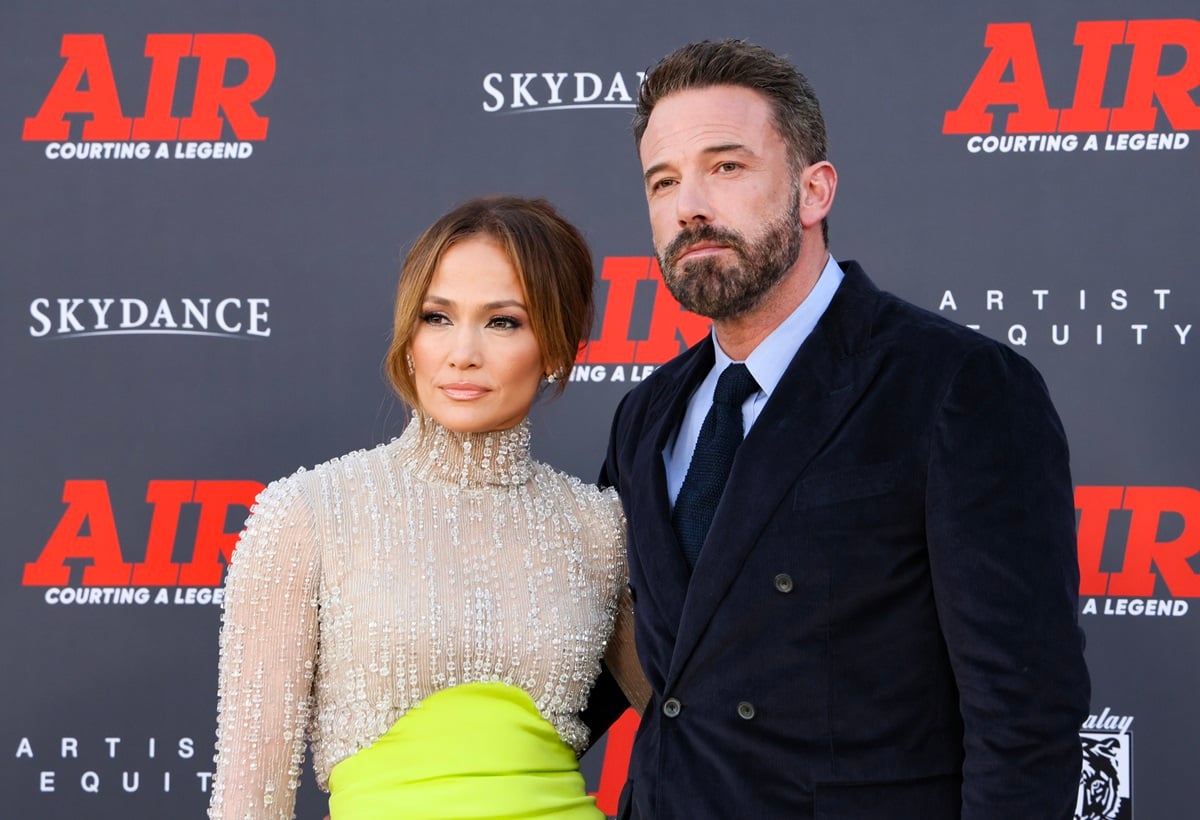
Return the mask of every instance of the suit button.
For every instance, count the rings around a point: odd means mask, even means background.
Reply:
[[[738,704],[737,710],[739,717],[746,720],[750,720],[754,718],[756,713],[753,704],[743,701]]]
[[[673,718],[678,716],[681,710],[681,702],[676,698],[672,697],[663,702],[662,713],[669,718]]]
[[[790,575],[782,573],[775,576],[774,581],[774,585],[777,590],[783,593],[789,593],[793,590],[794,586],[793,580]]]

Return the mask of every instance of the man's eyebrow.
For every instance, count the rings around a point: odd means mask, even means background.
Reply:
[[[713,155],[734,152],[739,152],[754,155],[754,152],[744,144],[740,143],[723,143],[705,147],[700,152],[705,155]],[[648,183],[651,177],[669,167],[670,163],[664,161],[655,164],[648,167],[644,173],[644,180]]]
[[[664,162],[659,162],[646,169],[644,173],[644,181],[648,183],[651,177],[668,167],[670,163]]]
[[[721,153],[734,152],[754,153],[746,145],[739,143],[725,143],[707,147],[702,150],[702,153],[708,155]]]

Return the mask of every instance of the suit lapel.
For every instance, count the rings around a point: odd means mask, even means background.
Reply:
[[[797,479],[866,389],[879,363],[879,356],[862,352],[869,330],[869,317],[878,293],[854,263],[848,263],[845,281],[811,335],[804,341],[737,453],[726,489],[688,587],[667,682],[669,688],[674,682],[768,522]],[[669,511],[665,516],[669,530]]]
[[[714,357],[711,335],[687,352],[677,373],[659,380],[655,393],[648,402],[645,417],[646,428],[639,438],[642,443],[635,455],[631,483],[634,489],[626,501],[629,521],[636,522],[638,533],[637,561],[640,565],[645,582],[639,594],[653,597],[662,616],[661,625],[671,632],[672,644],[683,608],[691,574],[672,526],[663,451],[672,434],[680,427],[691,394],[712,368]]]

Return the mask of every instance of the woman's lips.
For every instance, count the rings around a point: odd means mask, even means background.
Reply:
[[[440,390],[451,399],[463,401],[467,401],[480,398],[490,392],[489,389],[473,383],[451,383],[441,385]]]

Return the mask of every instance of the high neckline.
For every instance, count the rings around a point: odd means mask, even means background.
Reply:
[[[495,486],[520,486],[529,480],[533,467],[530,455],[530,436],[528,418],[510,429],[480,433],[460,433],[452,431],[430,418],[414,411],[407,426],[396,442],[397,452],[408,470],[421,480],[455,485],[465,488]]]

